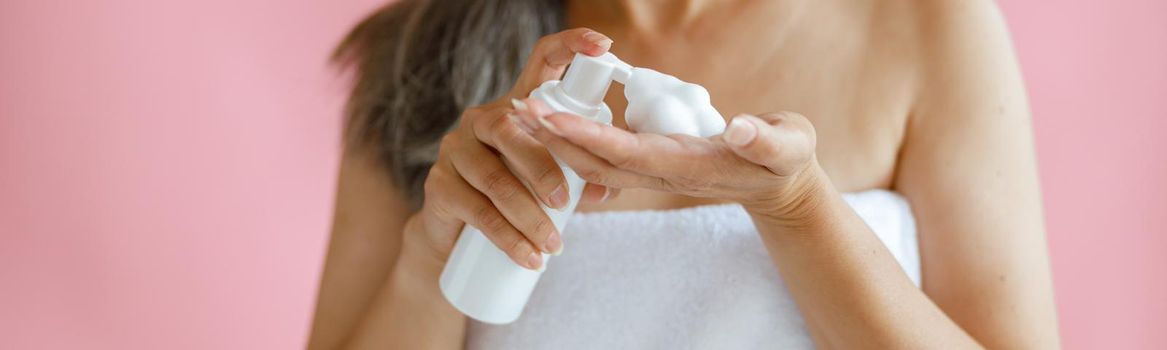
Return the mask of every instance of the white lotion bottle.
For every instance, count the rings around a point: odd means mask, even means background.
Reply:
[[[494,324],[511,323],[519,317],[542,272],[530,270],[515,263],[477,228],[467,225],[463,229],[440,276],[440,289],[447,300],[462,313],[479,321]],[[529,95],[540,100],[556,111],[572,113],[600,123],[611,124],[612,112],[603,101],[612,80],[627,80],[631,68],[609,53],[596,58],[577,53],[562,80],[546,81]],[[562,231],[578,203],[586,182],[564,163],[556,159],[566,181],[569,195],[568,205],[561,209],[553,209],[540,204],[558,231]],[[544,267],[550,256],[544,255]]]
[[[625,95],[630,103],[624,117],[633,131],[662,134],[684,134],[701,137],[707,137],[724,132],[726,122],[710,103],[709,94],[704,88],[649,69],[632,67],[609,52],[597,57],[576,54],[563,79],[546,81],[529,95],[544,102],[553,110],[572,113],[600,123],[611,124],[613,113],[603,101],[612,80],[625,84]],[[440,289],[447,300],[462,313],[481,322],[496,324],[509,324],[519,317],[543,271],[533,271],[516,264],[478,229],[465,225],[440,276]],[[566,207],[559,210],[540,205],[561,234],[577,205],[586,182],[564,163],[556,159],[566,181],[569,197]],[[550,257],[544,254],[543,267],[547,264]]]

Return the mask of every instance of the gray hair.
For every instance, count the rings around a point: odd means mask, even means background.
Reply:
[[[438,142],[456,123],[463,110],[498,98],[509,90],[519,75],[527,56],[538,39],[561,29],[563,21],[562,3],[552,0],[402,0],[381,8],[358,24],[335,50],[333,60],[344,69],[354,69],[355,79],[346,107],[345,138],[347,146],[375,152],[397,186],[405,192],[413,206],[420,206],[425,178],[436,157]]]

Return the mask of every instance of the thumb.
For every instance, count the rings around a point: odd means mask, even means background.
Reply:
[[[783,112],[758,116],[744,114],[736,116],[731,120],[722,137],[724,141],[735,154],[751,162],[765,167],[777,175],[786,176],[793,175],[800,170],[814,157],[815,135],[813,127],[805,117],[791,112]]]

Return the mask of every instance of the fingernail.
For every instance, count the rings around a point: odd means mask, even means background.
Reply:
[[[547,115],[539,116],[537,120],[542,126],[552,133],[558,136],[563,136],[562,132],[553,124],[547,119]]]
[[[529,108],[527,104],[521,100],[513,98],[511,100],[512,105],[516,110],[521,112],[525,112],[529,111]]]
[[[747,121],[741,116],[733,118],[723,136],[726,142],[736,146],[744,146],[752,141],[757,136],[757,129],[753,124]]]
[[[540,270],[542,263],[542,258],[540,254],[536,252],[531,252],[526,259],[527,267],[533,270]]]
[[[600,203],[604,203],[608,199],[611,194],[611,190],[610,188],[605,186],[604,188],[604,192],[602,196],[599,201]]]
[[[557,256],[561,254],[563,249],[563,243],[558,233],[552,233],[546,242],[545,247],[545,251],[553,255],[553,256]]]
[[[542,128],[540,124],[536,120],[532,113],[528,112],[529,113],[524,113],[520,115],[515,115],[518,117],[519,121],[523,123],[529,130],[536,131]]]
[[[564,185],[561,184],[554,190],[549,194],[548,199],[548,205],[553,208],[558,210],[562,210],[566,205],[569,199],[569,196]]]
[[[511,113],[507,113],[506,115],[508,119],[518,127],[525,132],[529,134],[533,134],[534,132],[527,123],[523,122],[521,118]]]
[[[585,34],[584,33],[583,38],[588,41],[595,45],[607,48],[610,47],[613,42],[612,40],[604,35],[597,32],[589,32]]]

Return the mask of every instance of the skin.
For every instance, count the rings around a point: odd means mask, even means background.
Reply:
[[[455,349],[463,347],[466,319],[446,303],[437,288],[438,275],[464,222],[479,227],[520,265],[537,268],[533,255],[567,249],[535,203],[557,206],[556,188],[563,182],[547,150],[562,158],[589,182],[581,210],[671,208],[734,201],[746,207],[820,348],[1058,348],[1058,339],[1029,118],[1023,87],[1002,18],[991,1],[881,1],[867,3],[793,0],[746,2],[729,7],[700,3],[612,2],[594,6],[568,5],[570,25],[593,27],[555,34],[540,42],[514,90],[500,100],[465,112],[458,128],[443,139],[438,160],[427,179],[424,207],[409,213],[400,194],[367,150],[347,148],[341,164],[335,221],[309,348],[418,348]],[[707,138],[632,134],[621,128],[600,126],[571,115],[552,113],[538,100],[518,100],[543,80],[558,78],[574,51],[595,56],[609,49],[631,64],[650,67],[705,86],[723,115],[732,116],[727,134]],[[914,287],[884,247],[839,194],[873,188],[894,189],[909,198],[917,221],[923,270],[923,288]],[[608,98],[613,111],[623,111],[623,100]],[[515,176],[506,170],[499,155],[516,168]],[[531,183],[536,195],[529,194],[518,181]]]

